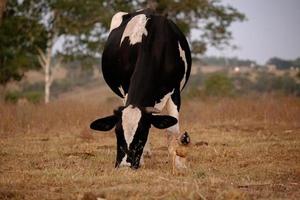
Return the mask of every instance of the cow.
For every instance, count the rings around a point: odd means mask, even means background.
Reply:
[[[177,138],[180,136],[179,125],[179,113],[181,102],[181,98],[180,93],[188,81],[191,69],[191,54],[189,46],[185,36],[175,24],[167,17],[156,14],[154,10],[146,9],[131,13],[119,12],[114,15],[112,19],[108,38],[106,42],[102,56],[102,71],[104,79],[113,92],[123,99],[124,105],[114,110],[113,114],[109,116],[95,120],[91,124],[89,128],[100,131],[108,131],[115,127],[115,132],[117,140],[117,153],[115,167],[127,166],[133,169],[138,169],[143,161],[143,154],[149,151],[147,140],[151,125],[159,129],[166,129],[172,138]],[[165,107],[167,111],[167,115],[160,115],[159,113]],[[177,159],[175,154],[174,160],[177,160],[177,166],[182,167],[182,163]],[[186,133],[184,140],[189,142],[189,137]]]

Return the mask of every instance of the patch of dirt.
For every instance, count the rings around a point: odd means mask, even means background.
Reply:
[[[63,154],[64,156],[69,157],[74,157],[72,156],[76,157],[79,157],[83,159],[89,159],[91,157],[95,157],[95,154],[86,152],[74,152],[72,153],[67,153]]]
[[[197,142],[194,144],[196,147],[203,146],[208,146],[208,142],[204,141],[201,141]]]
[[[21,199],[25,199],[25,196],[24,195],[17,192],[12,191],[8,191],[2,190],[0,188],[0,199],[3,200],[13,200],[13,199],[17,200]]]

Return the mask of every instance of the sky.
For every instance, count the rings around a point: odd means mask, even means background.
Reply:
[[[209,47],[206,55],[237,57],[245,59],[249,59],[257,61],[259,64],[263,64],[270,58],[275,56],[286,59],[294,59],[300,56],[300,0],[223,0],[223,4],[229,4],[238,9],[238,10],[246,15],[247,20],[243,22],[235,22],[230,28],[233,34],[234,39],[233,39],[232,44],[237,45],[239,49],[233,50],[229,48],[222,51]]]

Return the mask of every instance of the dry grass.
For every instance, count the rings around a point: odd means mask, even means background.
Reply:
[[[181,122],[182,131],[186,130],[190,133],[193,143],[190,154],[190,171],[184,176],[173,176],[167,153],[165,132],[152,129],[150,139],[152,144],[153,156],[145,160],[145,166],[137,171],[126,169],[114,170],[115,149],[116,144],[113,132],[103,133],[96,133],[88,129],[89,123],[98,116],[110,114],[113,108],[119,105],[119,102],[112,99],[101,103],[96,100],[88,104],[75,101],[59,101],[46,105],[16,105],[0,104],[0,199],[95,199],[99,197],[107,199],[260,199],[300,199],[300,98],[271,96],[266,95],[234,98],[195,100],[188,100],[182,105]]]

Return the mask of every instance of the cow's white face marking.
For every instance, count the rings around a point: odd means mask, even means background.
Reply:
[[[120,26],[122,22],[122,19],[123,15],[129,14],[125,12],[119,12],[115,14],[112,18],[110,26],[110,31],[108,32],[110,32],[114,29]]]
[[[148,19],[145,14],[140,14],[135,16],[127,23],[127,24],[122,36],[120,43],[120,45],[122,44],[123,40],[127,37],[129,37],[130,43],[132,45],[133,45],[142,41],[142,37],[143,35],[147,36],[148,33],[146,29],[146,24],[148,20]]]
[[[127,144],[128,149],[134,137],[134,135],[138,127],[139,122],[141,118],[142,114],[139,108],[135,107],[134,107],[131,105],[130,105],[124,109],[122,113],[122,127],[124,132],[124,136]]]
[[[184,51],[181,47],[180,42],[178,42],[178,44],[180,56],[184,63],[185,70],[183,78],[181,81],[180,86],[181,89],[183,89],[183,87],[186,81],[186,80],[187,64],[185,52]]]

